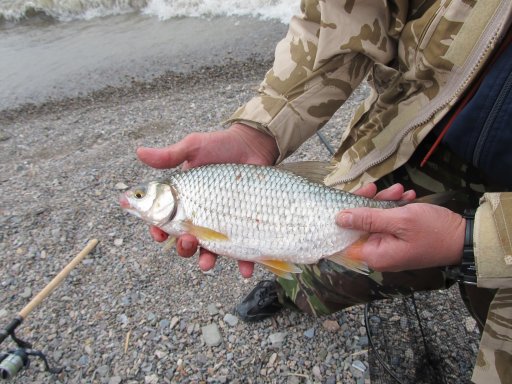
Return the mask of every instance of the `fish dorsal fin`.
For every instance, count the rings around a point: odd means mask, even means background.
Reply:
[[[259,260],[258,263],[264,266],[271,272],[275,274],[280,277],[290,280],[292,279],[292,273],[300,273],[303,271],[295,265],[291,263],[286,262],[277,260]]]
[[[362,274],[367,275],[371,272],[367,264],[362,259],[362,248],[368,238],[368,235],[366,235],[361,238],[345,249],[330,256],[327,259],[348,269]]]
[[[209,241],[225,241],[229,240],[228,236],[222,233],[216,231],[209,228],[204,227],[195,225],[190,221],[183,221],[183,227],[185,231],[194,236],[200,240]]]
[[[325,161],[302,161],[298,162],[292,162],[278,165],[277,168],[286,171],[290,172],[299,176],[303,177],[308,180],[315,183],[324,184],[324,179],[334,170],[334,166],[330,163]]]

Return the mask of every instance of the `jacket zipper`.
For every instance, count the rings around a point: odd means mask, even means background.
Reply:
[[[337,186],[354,180],[366,171],[390,158],[397,150],[401,141],[411,132],[417,128],[427,123],[440,111],[453,100],[457,100],[467,87],[467,84],[474,78],[475,74],[480,67],[480,64],[502,31],[502,28],[495,28],[487,27],[477,44],[477,48],[473,52],[480,52],[479,56],[475,58],[471,56],[468,60],[469,64],[464,67],[463,74],[470,68],[469,73],[464,76],[464,80],[457,87],[457,84],[446,89],[444,94],[448,94],[448,97],[441,97],[440,101],[414,121],[404,130],[400,136],[389,145],[387,150],[381,157],[366,164],[360,167],[354,166],[347,176],[342,177],[329,184],[329,186]],[[492,19],[501,14],[498,8]],[[485,45],[484,50],[480,49],[481,45]],[[494,25],[493,20],[488,25]],[[454,88],[456,90],[451,92]]]

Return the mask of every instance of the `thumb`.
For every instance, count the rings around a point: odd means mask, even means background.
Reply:
[[[370,233],[382,233],[389,232],[392,217],[390,216],[391,210],[372,208],[354,208],[356,209],[346,210],[339,213],[336,218],[336,223],[343,228],[359,230]]]
[[[136,152],[139,159],[146,164],[154,168],[162,169],[167,168],[173,168],[178,166],[187,160],[187,151],[182,144],[181,142],[162,148],[155,148],[139,147]]]

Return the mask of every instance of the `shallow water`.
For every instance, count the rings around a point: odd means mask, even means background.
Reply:
[[[121,15],[66,22],[33,21],[0,30],[0,109],[15,107],[29,102],[38,103],[51,99],[80,96],[109,85],[118,86],[129,83],[132,79],[148,80],[167,71],[186,72],[205,65],[220,65],[227,59],[243,60],[253,55],[267,59],[272,57],[275,44],[285,34],[286,26],[277,20],[260,20],[248,17],[180,18],[161,21],[153,17],[132,13]]]

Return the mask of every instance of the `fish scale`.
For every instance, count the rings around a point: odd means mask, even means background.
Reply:
[[[215,253],[249,261],[278,260],[301,264],[310,264],[339,252],[360,238],[361,232],[339,228],[335,223],[335,215],[342,210],[361,206],[387,208],[398,206],[396,202],[372,200],[314,183],[302,177],[275,167],[265,167],[249,165],[224,164],[205,166],[173,174],[170,178],[170,183],[178,194],[178,212],[175,218],[161,228],[168,233],[176,235],[184,232],[181,223],[190,220],[194,226],[204,227],[227,236],[227,240],[200,239],[202,246]]]

